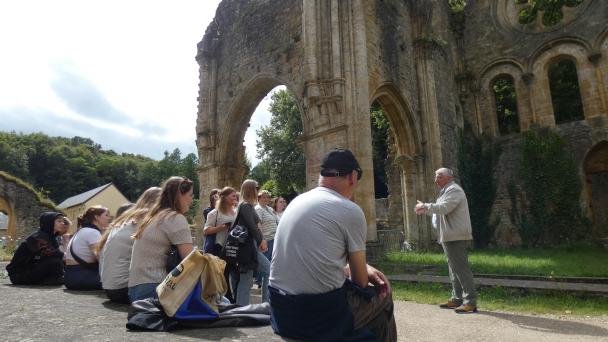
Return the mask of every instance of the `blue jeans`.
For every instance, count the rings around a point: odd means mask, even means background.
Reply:
[[[267,249],[267,251],[263,253],[269,261],[272,261],[272,255],[273,249],[274,239],[272,240],[267,240],[268,251]]]
[[[145,284],[140,284],[133,287],[128,287],[128,296],[130,301],[133,302],[137,300],[145,299],[150,298],[157,298],[156,287],[160,284],[156,283],[143,283]]]
[[[81,265],[66,265],[65,269],[64,280],[66,288],[70,290],[102,290],[102,285],[100,279],[99,270],[87,268]]]
[[[267,242],[268,250],[262,254],[270,261],[272,261],[272,256],[273,246],[274,240],[267,240]],[[258,274],[256,269],[256,275],[257,273],[256,279],[256,284],[263,284],[264,279],[260,273],[259,272]],[[267,272],[266,275],[269,276],[269,272]]]
[[[253,282],[253,270],[248,271],[240,274],[238,270],[230,270],[230,284],[232,291],[232,293],[236,295],[236,304],[243,306],[250,304],[250,292]],[[262,253],[258,251],[257,259],[258,263],[256,271],[262,278],[262,302],[268,302],[268,286],[270,266],[270,262]]]

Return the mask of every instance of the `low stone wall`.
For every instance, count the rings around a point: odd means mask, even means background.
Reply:
[[[39,225],[39,218],[42,213],[48,211],[57,211],[51,202],[46,203],[42,203],[39,199],[38,195],[31,189],[23,185],[25,183],[18,179],[3,172],[0,172],[0,197],[7,206],[3,209],[9,214],[9,229],[0,231],[0,238],[4,238],[4,240],[12,244],[27,236],[37,229]]]

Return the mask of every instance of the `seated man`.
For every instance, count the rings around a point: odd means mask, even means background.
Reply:
[[[63,272],[64,266],[63,259],[64,253],[60,250],[56,237],[61,236],[67,233],[70,223],[68,219],[62,214],[57,212],[46,212],[41,215],[39,229],[26,238],[18,247],[11,261],[6,267],[11,282],[16,285],[59,285],[63,284]]]
[[[358,163],[351,151],[342,149],[333,149],[323,158],[318,187],[295,198],[283,214],[276,232],[271,266],[269,287],[273,329],[279,336],[307,341],[343,341],[348,340],[397,341],[390,284],[382,272],[366,264],[365,246],[366,238],[366,223],[363,211],[351,199],[362,173]]]

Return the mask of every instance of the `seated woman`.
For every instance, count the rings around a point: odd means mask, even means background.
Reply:
[[[129,272],[128,293],[131,302],[142,299],[151,298],[156,298],[156,287],[163,281],[167,274],[166,269],[167,255],[172,245],[177,246],[178,253],[181,258],[185,258],[193,249],[191,232],[185,214],[189,209],[193,200],[193,181],[180,177],[171,177],[163,185],[160,199],[147,214],[138,226],[133,238],[135,239]]]
[[[107,228],[110,222],[111,217],[107,208],[100,206],[94,206],[87,208],[84,214],[78,218],[78,229],[70,241],[66,249],[65,264],[66,262],[65,275],[65,287],[71,290],[96,290],[102,288],[100,280],[98,258],[95,252],[97,245],[101,238],[101,230]]]
[[[105,232],[100,241],[98,247],[99,253],[100,275],[102,286],[110,300],[119,303],[129,304],[128,289],[129,270],[131,259],[132,249],[134,241],[132,237],[136,230],[138,221],[139,223],[153,206],[159,198],[162,190],[158,187],[151,187],[142,194],[133,207],[129,208],[113,222],[112,227]]]
[[[39,229],[26,238],[18,247],[11,261],[6,267],[11,282],[16,285],[63,285],[63,260],[64,254],[59,248],[57,237],[66,234],[70,225],[70,221],[65,218],[63,214],[56,212],[45,212],[40,217],[40,224]]]

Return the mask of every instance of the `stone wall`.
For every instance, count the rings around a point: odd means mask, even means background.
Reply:
[[[498,184],[497,194],[492,211],[492,221],[497,220],[496,241],[499,246],[517,246],[521,244],[519,232],[522,196],[518,173],[521,157],[521,137],[518,133],[501,137],[498,131],[495,100],[491,87],[493,80],[502,75],[511,76],[514,81],[520,130],[524,132],[534,125],[542,127],[553,127],[566,138],[579,169],[583,190],[581,197],[581,207],[588,206],[584,162],[590,149],[608,138],[608,83],[605,82],[608,62],[608,46],[605,42],[608,30],[608,3],[604,1],[585,0],[578,7],[563,7],[564,19],[554,26],[545,26],[540,18],[530,24],[523,25],[518,22],[518,13],[524,6],[509,0],[478,0],[469,2],[465,11],[463,30],[464,47],[462,51],[464,69],[460,84],[461,102],[465,117],[478,133],[485,133],[495,137],[501,144],[502,151],[495,173]],[[553,110],[547,72],[549,63],[562,58],[568,58],[576,63],[585,120],[556,125]],[[515,196],[509,194],[509,183],[515,187]]]
[[[517,178],[518,135],[500,137],[497,126],[496,107],[491,85],[498,76],[512,76],[515,86],[520,127],[523,132],[532,126],[555,127],[546,67],[556,59],[567,58],[576,63],[586,120],[557,127],[570,141],[578,162],[582,163],[589,148],[608,138],[608,1],[586,0],[575,8],[564,8],[564,19],[555,26],[544,26],[540,20],[524,25],[518,23],[518,13],[525,5],[509,0],[470,0],[464,13],[453,13],[445,1],[411,0],[329,0],[325,1],[277,0],[223,0],[219,6],[215,17],[198,46],[197,60],[200,66],[200,77],[197,137],[200,164],[201,194],[206,194],[213,187],[228,185],[238,187],[244,176],[242,140],[254,109],[272,88],[283,83],[293,94],[301,110],[304,132],[301,140],[306,156],[307,187],[315,187],[321,156],[331,147],[349,147],[357,156],[365,175],[373,174],[369,106],[376,101],[384,108],[389,118],[392,143],[387,169],[389,180],[387,211],[379,211],[381,223],[394,230],[402,230],[413,247],[430,248],[436,236],[428,218],[415,215],[412,210],[417,199],[428,201],[435,199],[434,171],[443,165],[457,170],[457,140],[459,130],[467,120],[477,134],[486,133],[504,142],[505,148],[499,162],[500,182],[493,215],[502,220],[497,235],[500,245],[518,245],[517,223],[509,219],[511,203],[507,190],[507,179]],[[353,198],[366,213],[369,240],[376,240],[376,210],[372,178],[363,177]]]
[[[8,231],[0,231],[0,236],[4,236],[8,239],[10,238],[19,240],[27,236],[39,227],[39,218],[42,213],[48,211],[57,211],[51,203],[41,203],[36,193],[28,187],[21,185],[22,181],[18,180],[14,177],[0,171],[0,197],[7,206],[7,208],[0,208],[8,212],[10,221]]]

